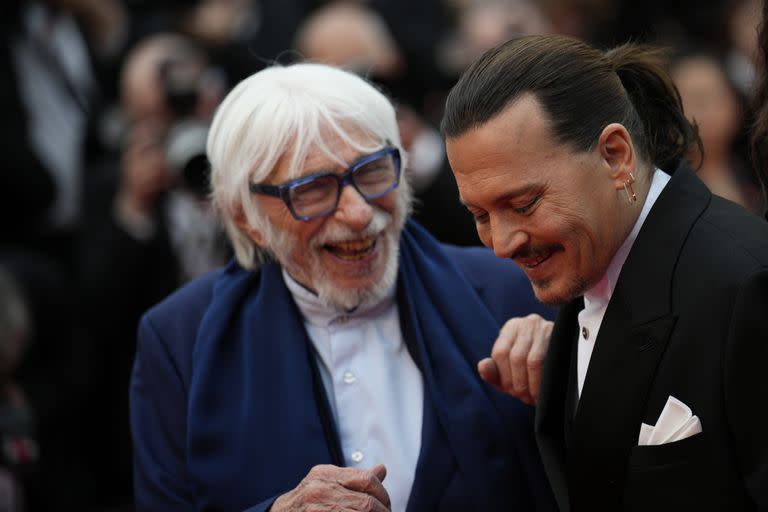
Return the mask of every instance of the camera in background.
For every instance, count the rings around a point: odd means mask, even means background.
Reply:
[[[200,198],[206,198],[210,191],[210,167],[206,155],[206,143],[209,125],[205,114],[200,112],[201,106],[205,104],[205,92],[223,87],[223,78],[219,72],[206,66],[198,53],[190,48],[166,60],[160,64],[159,74],[167,104],[173,115],[174,121],[169,130],[166,142],[166,153],[169,166],[178,176],[181,187]]]

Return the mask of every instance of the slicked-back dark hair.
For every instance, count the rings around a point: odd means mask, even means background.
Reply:
[[[603,128],[614,121],[626,127],[642,160],[672,173],[692,145],[701,147],[696,128],[685,118],[679,94],[665,68],[661,51],[649,46],[626,44],[605,52],[596,49],[574,38],[556,35],[524,37],[508,41],[490,50],[467,69],[449,94],[441,127],[444,137],[456,137],[489,121],[522,96],[532,94],[548,116],[556,142],[568,145],[579,152],[593,149]]]

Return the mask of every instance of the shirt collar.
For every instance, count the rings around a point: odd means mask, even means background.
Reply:
[[[374,303],[364,303],[352,311],[341,311],[327,306],[321,302],[318,296],[297,281],[283,268],[282,275],[285,283],[306,322],[310,324],[325,327],[341,317],[351,321],[358,320],[366,320],[378,316],[394,303],[396,283],[393,284],[382,299]]]
[[[658,168],[655,169],[647,197],[639,215],[630,233],[614,255],[608,267],[606,272],[600,280],[584,294],[585,307],[592,303],[607,303],[611,297],[623,265],[627,258],[636,238],[652,207],[669,181],[670,176]]]

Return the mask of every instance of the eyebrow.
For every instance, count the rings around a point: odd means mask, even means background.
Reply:
[[[540,183],[529,183],[512,190],[497,198],[492,199],[494,205],[502,203],[530,193],[533,191],[541,190],[544,186]],[[460,195],[459,199],[462,205],[466,207],[476,207],[470,203],[465,201]]]
[[[386,148],[390,145],[386,143],[384,146],[376,150],[366,153],[358,153],[356,157],[349,163],[342,167],[338,166],[322,168],[318,168],[307,173],[307,174],[298,177],[295,179],[317,175],[332,173],[336,174],[332,169],[340,169],[345,173],[349,168],[360,160],[365,158]]]

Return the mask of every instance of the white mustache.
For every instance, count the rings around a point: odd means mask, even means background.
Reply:
[[[327,224],[313,239],[312,245],[316,247],[320,247],[324,245],[347,241],[376,237],[388,227],[392,224],[392,216],[384,211],[378,210],[374,210],[372,219],[368,226],[362,231],[358,231],[351,229],[347,226],[340,224]]]

